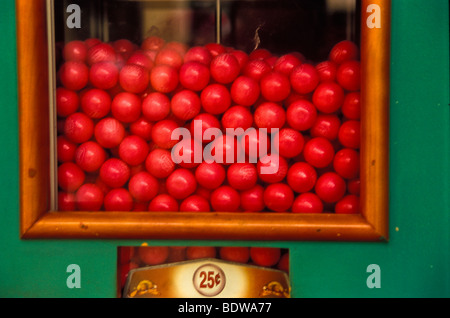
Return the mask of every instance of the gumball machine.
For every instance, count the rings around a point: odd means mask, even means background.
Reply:
[[[301,272],[308,260],[298,250],[311,244],[386,245],[392,233],[389,224],[390,161],[391,47],[392,2],[388,0],[77,0],[17,1],[17,20],[20,144],[20,242],[47,240],[96,247],[80,249],[77,264],[95,250],[105,265],[110,297],[137,298],[293,298],[306,295],[309,281]],[[69,289],[76,289],[79,278],[74,274]],[[187,301],[177,312],[190,312]]]
[[[123,1],[46,2],[48,51],[49,133],[48,195],[51,210],[63,212],[57,218],[76,217],[81,212],[99,212],[88,214],[101,228],[84,231],[64,226],[58,234],[75,231],[74,236],[116,236],[115,226],[124,237],[207,238],[310,239],[377,240],[385,235],[387,176],[386,161],[388,60],[389,54],[389,1],[377,4],[357,1]],[[119,212],[113,226],[109,214],[104,212]],[[272,228],[262,234],[260,226]],[[373,199],[377,201],[376,205],[367,203]],[[173,221],[177,226],[165,226]]]

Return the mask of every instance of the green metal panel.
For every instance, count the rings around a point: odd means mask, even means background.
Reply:
[[[445,0],[392,0],[392,31],[390,145],[390,241],[386,243],[286,242],[206,242],[210,245],[266,245],[290,248],[291,276],[294,297],[450,297],[449,182],[450,177],[449,52],[449,2]],[[116,247],[122,245],[140,245],[143,241],[79,241],[67,240],[23,241],[19,239],[17,83],[15,45],[15,17],[14,0],[0,1],[0,43],[2,43],[0,77],[0,144],[3,148],[0,152],[0,243],[0,297],[115,297],[116,269]],[[66,284],[67,274],[66,269],[69,264],[78,264],[81,269],[81,289],[69,289]],[[381,272],[381,288],[367,288],[366,281],[369,275],[366,269],[369,264],[379,264]],[[151,245],[186,245],[186,242],[150,241]],[[188,243],[205,245],[201,240]]]

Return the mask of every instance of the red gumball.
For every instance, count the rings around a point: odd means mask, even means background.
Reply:
[[[145,97],[142,101],[142,113],[148,120],[153,121],[159,121],[165,118],[169,115],[171,106],[169,97],[165,94],[158,92],[152,92]]]
[[[73,161],[75,160],[75,153],[77,148],[76,144],[68,140],[64,135],[61,135],[57,137],[57,161],[61,163]]]
[[[258,176],[261,181],[268,183],[277,183],[283,181],[287,174],[288,168],[288,163],[286,159],[275,154],[274,154],[264,156],[258,161],[257,166]]]
[[[315,193],[309,192],[305,192],[296,197],[293,203],[292,208],[292,213],[322,213],[324,208],[324,206],[322,200]]]
[[[159,189],[159,184],[156,178],[149,173],[145,171],[141,171],[131,177],[128,183],[128,188],[131,195],[135,200],[141,202],[145,202],[149,201],[155,197],[158,193]]]
[[[227,87],[221,84],[213,83],[204,88],[200,95],[202,107],[206,112],[214,115],[218,115],[224,113],[231,105],[231,98],[230,93]]]
[[[244,153],[242,148],[240,144],[235,136],[230,134],[221,134],[215,138],[212,142],[205,146],[203,153],[203,157],[206,162],[214,162],[221,163],[225,165],[229,165],[233,163],[239,162],[243,162],[244,157]]]
[[[206,258],[215,258],[217,253],[216,248],[212,246],[191,246],[186,248],[186,258],[189,260],[199,259]]]
[[[172,159],[171,153],[169,150],[165,149],[156,148],[149,153],[145,161],[145,166],[147,171],[155,177],[158,178],[165,178],[169,176],[173,172],[175,168],[175,164]]]
[[[358,177],[360,168],[360,159],[359,152],[353,149],[349,148],[345,148],[336,152],[333,162],[333,168],[339,175],[345,179],[353,179]]]
[[[291,85],[293,90],[300,94],[307,94],[313,92],[316,88],[320,80],[319,75],[316,69],[313,65],[306,63],[297,66],[293,69],[290,75],[290,79]]]
[[[345,97],[344,91],[341,86],[334,82],[323,82],[318,85],[313,94],[312,99],[313,103],[320,112],[328,114],[333,113],[338,111],[342,105]]]
[[[277,151],[279,155],[285,158],[293,158],[299,155],[302,151],[304,144],[304,138],[302,134],[298,131],[294,129],[290,128],[283,128],[276,134],[275,138],[278,138],[278,148],[275,144],[275,151]]]
[[[337,64],[340,64],[346,61],[351,60],[357,60],[359,56],[359,50],[357,46],[354,42],[348,40],[344,40],[334,45],[334,46],[331,50],[329,55],[329,59]]]
[[[142,138],[147,141],[151,141],[151,136],[153,125],[153,123],[143,116],[142,115],[139,119],[129,125],[129,130],[131,134],[138,136]]]
[[[156,54],[155,59],[155,64],[156,66],[161,65],[167,65],[176,69],[179,69],[183,63],[183,58],[182,54],[178,51],[172,48],[165,46]]]
[[[95,126],[94,131],[94,135],[96,140],[102,147],[107,148],[113,148],[118,146],[121,142],[125,136],[125,129],[123,125],[120,121],[115,118],[111,117],[107,117],[100,120]]]
[[[335,213],[338,214],[356,214],[360,213],[360,201],[359,196],[351,194],[345,196],[337,202],[336,201],[335,208]]]
[[[240,71],[240,67],[239,63],[237,59],[233,54],[229,53],[224,53],[214,56],[210,64],[210,69],[211,77],[217,82],[223,84],[228,84],[232,82],[239,75]]]
[[[124,123],[130,123],[136,121],[141,115],[141,102],[140,98],[136,95],[132,93],[128,92],[121,92],[115,96],[112,102],[111,107],[111,113],[115,118]]]
[[[96,63],[106,61],[115,62],[116,60],[116,53],[114,49],[111,44],[101,42],[99,43],[94,45],[88,49],[87,56],[86,60],[88,65],[91,66],[95,64]]]
[[[169,176],[166,181],[166,186],[168,193],[176,199],[182,200],[186,198],[194,193],[197,187],[197,183],[194,174],[190,170],[183,168],[179,168],[172,172]]]
[[[57,170],[58,175],[57,176],[58,182],[58,186],[63,190],[69,192],[73,192],[77,190],[84,182],[86,177],[85,173],[79,166],[72,162],[67,162],[60,165]]]
[[[66,61],[60,68],[58,72],[60,81],[65,88],[70,90],[77,91],[82,89],[88,84],[89,78],[89,69],[87,65],[82,62],[74,61]]]
[[[75,195],[76,206],[78,210],[85,211],[98,211],[102,208],[104,197],[103,192],[98,185],[90,183],[86,183],[79,187]]]
[[[170,246],[169,249],[170,249],[170,253],[168,258],[166,261],[166,263],[178,262],[186,260],[186,247],[184,246]]]
[[[105,211],[131,211],[133,208],[133,199],[131,195],[127,189],[121,188],[111,189],[105,196],[104,199],[104,207]]]
[[[234,247],[228,246],[226,247],[221,247],[219,250],[219,254],[221,259],[223,260],[240,263],[247,264],[250,258],[250,248],[248,247]]]
[[[341,108],[342,113],[347,119],[352,120],[360,120],[361,114],[360,92],[349,92],[345,97],[343,104]]]
[[[146,50],[160,50],[165,44],[165,40],[158,36],[149,36],[144,39],[141,45],[141,49]]]
[[[127,64],[131,64],[138,65],[145,68],[146,70],[150,71],[154,64],[153,61],[146,52],[142,51],[136,51],[131,54],[127,60]]]
[[[263,75],[264,75],[272,70],[272,68],[266,61],[259,59],[252,59],[254,60],[249,60],[244,66],[242,70],[242,74],[248,77],[250,77],[259,82]]]
[[[294,199],[294,193],[291,188],[287,185],[283,183],[272,183],[265,188],[264,195],[264,202],[267,208],[273,211],[278,212],[283,212],[288,211],[291,207],[293,203]]]
[[[86,45],[83,41],[76,40],[72,41],[71,41],[64,45],[63,52],[63,57],[65,61],[78,61],[83,62],[86,60],[87,54],[87,49]]]
[[[111,108],[112,101],[110,95],[105,91],[97,88],[93,88],[88,90],[89,91],[84,92],[81,98],[81,108],[83,112],[91,118],[96,119],[102,118],[106,116],[109,112]]]
[[[122,88],[126,91],[134,94],[138,94],[144,92],[147,88],[149,84],[150,78],[149,72],[147,68],[143,66],[134,64],[127,64],[122,67],[119,74],[119,82]]]
[[[227,172],[227,178],[228,184],[232,187],[237,190],[248,190],[254,187],[258,180],[258,175],[257,170],[255,164],[249,163],[233,163],[228,167]]]
[[[281,255],[281,249],[279,248],[267,247],[251,247],[250,250],[250,257],[253,262],[258,266],[271,267],[275,265],[279,262]]]
[[[93,136],[94,130],[94,123],[92,119],[85,114],[80,112],[77,112],[70,115],[65,119],[64,126],[64,134],[67,139],[75,143],[82,143],[87,141]]]
[[[58,191],[58,211],[75,211],[76,209],[76,202],[75,194],[73,193],[66,192],[62,191]]]
[[[195,177],[199,185],[207,189],[215,189],[222,185],[226,178],[226,172],[225,168],[221,164],[214,162],[209,163],[205,162],[201,162],[198,166],[195,171]]]
[[[167,194],[163,193],[164,194],[159,194],[153,198],[150,202],[148,207],[148,211],[159,212],[163,211],[170,212],[177,212],[179,209],[179,205],[177,200],[171,196]]]
[[[165,262],[169,255],[169,247],[165,246],[139,246],[137,252],[139,258],[144,264],[149,265],[157,265],[161,264]]]
[[[259,212],[263,211],[265,207],[264,198],[264,187],[263,187],[257,183],[254,187],[240,192],[240,196],[241,206],[242,210],[246,212]]]
[[[317,179],[317,172],[315,168],[309,164],[305,162],[297,162],[290,166],[287,173],[287,183],[294,191],[298,193],[302,193],[310,191],[313,189]]]
[[[113,42],[112,45],[116,52],[122,55],[126,56],[130,56],[134,51],[138,49],[138,48],[139,47],[129,40],[125,39],[120,39]]]
[[[261,94],[266,100],[274,102],[280,102],[288,97],[291,91],[291,87],[290,82],[288,76],[280,72],[272,71],[262,76],[260,83]]]
[[[231,85],[230,92],[232,100],[238,105],[247,106],[251,106],[256,103],[256,102],[260,96],[260,87],[258,81],[253,78],[243,75],[236,78]]]
[[[181,202],[179,211],[182,212],[209,212],[210,210],[210,205],[207,199],[206,199],[202,196],[195,194],[193,194],[185,199]]]
[[[204,46],[209,50],[210,54],[214,57],[218,55],[226,52],[226,50],[225,46],[219,43],[213,42],[209,43]]]
[[[201,63],[207,66],[209,66],[210,63],[212,59],[212,56],[209,49],[203,46],[195,46],[188,49],[184,56],[184,63],[193,62],[193,61]]]
[[[316,119],[315,123],[313,125],[310,130],[311,137],[322,137],[327,139],[331,141],[337,139],[341,123],[340,118],[335,114],[319,114]]]
[[[169,65],[162,64],[158,65],[155,65],[152,69],[150,73],[150,83],[154,90],[158,92],[165,93],[169,93],[175,90],[179,83],[179,79],[177,69]]]
[[[122,141],[119,146],[119,156],[123,161],[131,166],[135,166],[141,164],[146,160],[149,150],[149,146],[145,139],[141,137],[134,135],[130,135],[125,137]]]
[[[78,146],[75,153],[75,161],[78,166],[87,172],[94,172],[99,169],[106,159],[107,155],[105,151],[97,142],[92,141],[88,141]]]
[[[253,50],[249,55],[249,59],[252,60],[266,60],[266,59],[271,57],[272,55],[272,54],[269,50],[261,48],[260,48]]]
[[[172,149],[171,156],[175,163],[184,168],[193,168],[199,165],[202,160],[202,146],[199,142],[192,138],[185,138],[176,144]]]
[[[338,201],[345,195],[346,191],[346,183],[344,179],[335,172],[326,172],[320,176],[317,180],[315,187],[315,192],[319,197],[322,200],[327,203],[334,203]]]
[[[311,165],[316,168],[324,168],[331,164],[333,160],[335,153],[334,147],[329,140],[322,137],[316,137],[311,139],[305,144],[303,152],[304,157],[307,163]]]
[[[184,63],[181,67],[179,73],[179,81],[186,89],[194,91],[200,91],[206,87],[209,83],[210,79],[210,72],[208,66],[201,62],[197,61],[190,61]]]
[[[241,69],[242,71],[242,69],[248,61],[249,59],[248,54],[242,50],[232,49],[230,49],[229,52],[230,53],[236,57],[239,63]]]
[[[239,208],[240,204],[240,196],[237,190],[227,185],[223,185],[216,189],[211,193],[210,203],[213,210],[219,212],[237,212]]]
[[[360,121],[356,120],[349,120],[344,122],[341,126],[339,130],[338,137],[339,142],[345,147],[357,149],[359,149],[361,136],[360,135]]]
[[[192,119],[197,115],[198,115],[202,107],[200,98],[197,93],[187,89],[175,93],[171,100],[171,110],[173,115],[182,120],[186,121]]]
[[[69,90],[63,87],[58,87],[56,90],[56,105],[57,115],[61,117],[66,117],[74,113],[78,110],[79,106],[79,97],[77,93],[71,90]]]
[[[207,143],[211,142],[214,138],[214,136],[206,137],[205,135],[205,131],[210,128],[217,131],[221,130],[221,125],[219,119],[214,115],[207,113],[201,113],[195,116],[191,122],[190,129],[191,135],[193,135],[195,140],[203,143]]]
[[[99,175],[102,181],[109,187],[114,188],[118,188],[124,186],[129,179],[130,175],[130,169],[128,165],[123,161],[119,159],[115,158],[110,158],[104,162],[100,169]]]
[[[345,61],[338,67],[336,77],[337,82],[347,91],[358,91],[361,86],[361,69],[360,62],[355,60],[351,61]]]
[[[92,85],[97,88],[105,90],[112,89],[118,84],[119,80],[119,70],[116,64],[108,61],[96,63],[90,67],[89,74],[89,80]]]
[[[337,64],[331,61],[323,61],[316,65],[316,69],[318,73],[320,81],[322,82],[329,81],[334,81],[336,80],[337,68]]]
[[[174,121],[169,119],[165,119],[155,123],[152,129],[152,139],[155,144],[159,147],[165,149],[171,149],[174,145],[178,143],[178,139],[172,139],[172,134],[175,130],[179,128],[179,125]]]
[[[302,64],[302,57],[298,54],[293,53],[289,53],[279,57],[276,61],[274,66],[274,70],[283,74],[289,76],[293,69],[299,65]]]
[[[242,129],[242,133],[248,128],[252,127],[253,121],[253,116],[251,112],[248,107],[241,106],[237,105],[238,106],[233,106],[228,109],[223,115],[221,121],[223,130],[231,129],[237,133]]]
[[[286,118],[288,125],[292,128],[300,131],[304,131],[310,129],[314,124],[316,120],[317,116],[317,112],[316,108],[309,100],[300,99],[291,103],[288,107],[286,111]]]
[[[259,105],[256,109],[254,113],[254,122],[258,128],[264,128],[268,129],[269,134],[272,128],[276,128],[280,129],[285,124],[286,118],[286,114],[284,108],[278,104],[273,102],[264,102]]]
[[[361,185],[360,184],[360,179],[358,178],[354,178],[356,179],[348,180],[347,183],[347,189],[350,195],[351,194],[360,195],[360,189]]]

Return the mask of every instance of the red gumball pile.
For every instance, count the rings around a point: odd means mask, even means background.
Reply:
[[[139,45],[124,39],[109,43],[94,39],[68,42],[63,48],[57,74],[56,104],[58,120],[57,154],[58,160],[59,211],[109,211],[226,212],[359,213],[360,86],[359,49],[354,43],[346,40],[338,43],[331,49],[328,60],[317,63],[310,62],[297,52],[277,56],[264,49],[257,49],[250,53],[215,43],[192,47],[151,35]],[[223,156],[223,161],[198,160],[198,149]],[[240,137],[226,133],[229,129],[246,131],[252,128],[258,133]],[[191,133],[189,140],[177,134],[181,128]],[[172,151],[192,160],[173,160]],[[269,132],[269,138],[262,138],[261,130]],[[271,144],[272,137],[278,138],[278,144]]]

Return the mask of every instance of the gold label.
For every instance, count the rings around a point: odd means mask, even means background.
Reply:
[[[197,292],[204,296],[210,297],[215,296],[221,293],[225,286],[226,282],[226,277],[224,272],[220,267],[210,263],[201,266],[195,271],[193,278],[193,285]]]
[[[290,298],[290,285],[286,272],[269,268],[214,259],[201,259],[139,268],[130,271],[123,293],[124,297],[131,298],[210,298],[214,297],[221,298]]]

